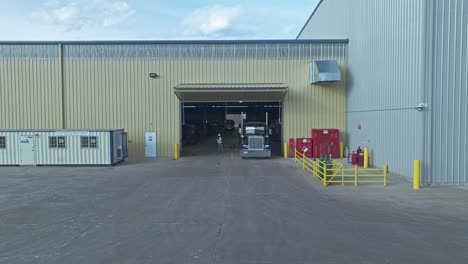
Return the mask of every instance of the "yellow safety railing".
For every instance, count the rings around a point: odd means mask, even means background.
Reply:
[[[314,177],[323,183],[321,184],[325,187],[332,183],[336,184],[340,184],[343,186],[348,183],[353,183],[356,187],[360,183],[382,183],[385,187],[387,184],[387,176],[388,168],[385,164],[383,168],[358,168],[358,166],[354,166],[353,168],[345,168],[343,163],[333,160],[328,163],[320,160],[307,158],[304,153],[295,150],[295,162],[300,162],[303,169],[311,172]]]

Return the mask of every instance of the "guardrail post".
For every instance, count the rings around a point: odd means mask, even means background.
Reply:
[[[327,185],[327,165],[328,164],[324,163],[321,165],[324,167],[323,174],[323,186],[326,187]]]
[[[297,161],[297,151],[295,148],[294,153],[294,159],[296,163]]]
[[[302,168],[305,169],[305,153],[302,153]]]
[[[284,158],[287,159],[288,157],[288,144],[286,143],[284,143],[284,151],[283,149],[284,153]]]
[[[368,147],[364,148],[364,155],[363,168],[366,169],[368,168],[368,148],[366,148]]]
[[[317,172],[317,161],[315,161],[317,160],[313,161],[313,174],[316,179],[318,177]]]
[[[384,166],[384,187],[388,186],[387,185],[387,177],[388,167],[386,163]]]
[[[354,167],[355,184],[356,187],[358,184],[358,167],[356,164]]]
[[[340,165],[342,177],[342,185],[343,187],[345,183],[344,180],[344,165],[342,164]]]
[[[180,145],[176,144],[174,146],[174,160],[178,160],[179,158],[179,146]]]
[[[413,165],[413,189],[415,190],[419,190],[420,188],[420,160],[414,160]]]

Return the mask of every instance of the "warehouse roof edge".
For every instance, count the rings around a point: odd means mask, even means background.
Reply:
[[[129,44],[250,44],[273,43],[289,43],[293,44],[298,43],[349,43],[349,39],[266,39],[261,40],[100,40],[78,41],[0,41],[0,45],[56,45],[60,44],[69,45],[102,45]]]

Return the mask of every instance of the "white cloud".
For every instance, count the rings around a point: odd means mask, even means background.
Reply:
[[[280,33],[285,34],[286,34],[286,35],[291,33],[296,30],[296,26],[292,25],[286,25],[288,26],[284,26],[280,31]]]
[[[124,2],[116,2],[111,5],[110,9],[105,12],[106,16],[103,22],[103,27],[107,27],[119,24],[123,22],[134,15],[137,12],[129,6],[128,3]]]
[[[69,5],[56,9],[52,11],[52,17],[55,21],[62,22],[66,23],[76,21],[80,17],[78,8],[73,4],[69,4]]]
[[[83,26],[84,22],[84,18],[80,10],[74,3],[70,3],[64,6],[60,7],[55,6],[58,3],[51,3],[49,0],[48,5],[50,2],[53,6],[48,6],[51,8],[45,9],[41,9],[32,13],[32,18],[46,24],[50,24],[54,25],[63,26],[67,31],[79,29]]]
[[[128,3],[123,1],[111,2],[108,0],[81,0],[79,6],[75,0],[44,0],[43,7],[33,12],[31,16],[35,21],[45,25],[54,27],[58,30],[65,31],[76,31],[81,30],[86,26],[89,28],[98,28],[103,27],[105,28],[122,23],[134,15],[136,11],[130,7]]]
[[[217,36],[231,29],[235,20],[239,17],[240,13],[240,6],[232,6],[230,7],[218,5],[214,5],[212,6],[196,9],[183,21],[183,25],[185,29],[184,32],[187,35]]]
[[[47,0],[47,6],[55,6],[59,4],[59,0]]]

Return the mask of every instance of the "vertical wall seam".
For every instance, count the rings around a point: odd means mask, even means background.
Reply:
[[[64,68],[63,63],[64,65],[63,56],[63,46],[62,44],[58,44],[59,58],[59,79],[60,79],[59,83],[61,94],[61,108],[62,118],[61,122],[62,122],[61,126],[64,130],[66,127],[66,117],[65,102],[66,96],[65,98],[64,79]]]

